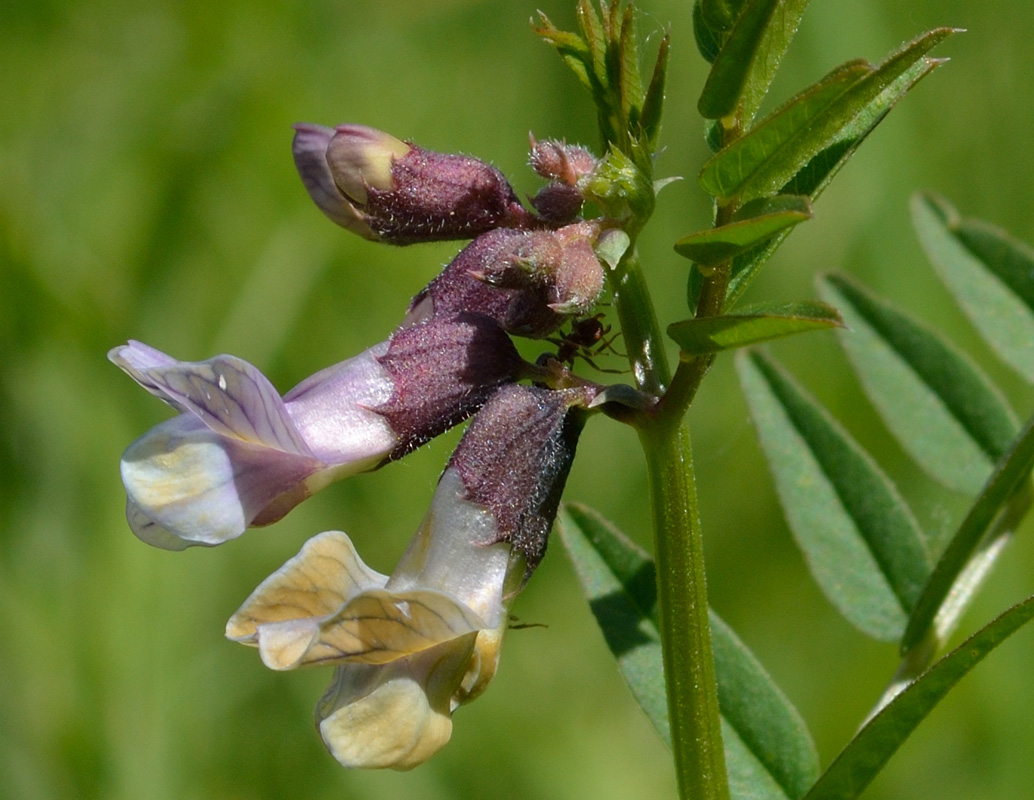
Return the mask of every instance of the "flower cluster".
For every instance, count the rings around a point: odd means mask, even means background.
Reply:
[[[330,752],[345,766],[406,769],[420,764],[449,741],[452,711],[482,692],[496,670],[509,605],[543,556],[580,431],[589,410],[603,399],[601,387],[570,375],[554,359],[548,367],[525,362],[509,337],[545,338],[596,306],[605,275],[593,248],[601,232],[598,223],[579,221],[581,186],[597,163],[588,151],[557,142],[532,143],[531,166],[550,181],[525,210],[501,172],[474,158],[432,152],[363,126],[297,125],[294,158],[303,183],[320,209],[340,226],[373,240],[402,245],[440,239],[473,239],[412,301],[389,339],[311,376],[282,396],[257,367],[230,355],[184,363],[137,341],[115,348],[108,357],[139,384],[179,412],[129,445],[120,462],[130,527],[141,540],[165,549],[219,545],[252,527],[273,523],[330,481],[385,465],[473,415],[439,482],[417,534],[390,577],[366,567],[346,533],[322,532],[259,586],[227,623],[228,638],[257,647],[264,664],[279,671],[320,664],[336,666],[333,681],[316,708],[320,732]]]

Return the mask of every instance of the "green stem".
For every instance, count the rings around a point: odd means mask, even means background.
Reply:
[[[648,426],[639,433],[646,454],[655,527],[655,552],[658,588],[659,616],[673,752],[681,797],[697,800],[724,800],[729,797],[710,629],[703,549],[689,435],[685,424]]]
[[[680,796],[697,800],[725,800],[729,798],[710,630],[703,551],[689,434],[682,420],[684,409],[670,411],[662,406],[657,413],[643,416],[639,432],[648,467],[654,523],[659,616],[673,753]],[[633,247],[610,277],[626,346],[639,388],[658,396],[672,380],[654,310],[635,252]],[[694,372],[698,381],[703,372]],[[678,370],[685,375],[684,364]]]

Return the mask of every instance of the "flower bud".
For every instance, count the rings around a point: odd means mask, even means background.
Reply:
[[[530,164],[538,174],[552,181],[542,188],[531,201],[534,208],[546,220],[554,224],[559,224],[572,221],[580,212],[585,198],[580,183],[595,170],[598,161],[586,148],[555,140],[537,141],[531,136]]]
[[[531,204],[543,218],[553,224],[561,224],[574,220],[581,211],[584,201],[583,194],[577,187],[558,182],[553,182],[541,188],[531,200]]]
[[[554,230],[526,231],[502,228],[482,234],[459,253],[447,267],[411,303],[406,324],[463,311],[490,317],[511,334],[534,338],[545,337],[557,330],[569,316],[587,313],[593,307],[603,288],[603,271],[592,246],[598,230],[594,223],[584,222]]]
[[[599,161],[586,148],[555,140],[537,141],[531,136],[531,144],[530,165],[541,176],[573,187],[584,177],[592,173]]]
[[[312,198],[324,213],[337,224],[369,239],[401,245],[418,242],[470,238],[495,227],[528,225],[530,218],[501,172],[476,158],[429,151],[362,125],[341,125],[335,129],[309,124],[296,124],[293,150],[297,169]]]

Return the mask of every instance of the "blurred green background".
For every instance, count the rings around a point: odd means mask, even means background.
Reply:
[[[122,448],[169,412],[105,360],[105,351],[132,336],[186,360],[228,351],[254,362],[282,388],[387,336],[413,294],[456,252],[457,244],[390,249],[353,238],[323,219],[301,188],[289,154],[292,122],[362,122],[433,148],[481,155],[505,171],[523,195],[539,185],[525,164],[528,132],[596,145],[592,110],[574,79],[526,24],[538,5],[565,29],[573,26],[573,0],[412,0],[165,2],[7,0],[0,37],[0,710],[0,795],[20,800],[80,798],[665,798],[674,795],[669,757],[621,684],[557,541],[514,610],[522,621],[546,624],[510,633],[499,674],[487,695],[457,713],[452,744],[411,773],[347,773],[325,753],[310,719],[330,670],[275,675],[252,652],[222,639],[223,622],[258,583],[320,529],[345,528],[373,566],[387,573],[421,518],[455,433],[383,471],[334,485],[275,525],[213,550],[161,552],[137,542],[125,524],[117,463]],[[865,144],[752,289],[753,298],[803,299],[820,270],[844,269],[945,329],[1007,387],[1021,417],[1034,408],[1034,396],[995,362],[939,287],[911,232],[906,200],[917,187],[942,191],[962,209],[1033,241],[1034,15],[1027,1],[826,0],[811,7],[773,94],[778,100],[850,57],[878,59],[920,31],[943,23],[970,29],[939,48],[953,62],[924,81]],[[714,607],[737,628],[811,723],[824,764],[846,741],[894,668],[894,648],[869,642],[842,621],[817,591],[789,538],[727,357],[718,363],[692,412]],[[1034,633],[1024,630],[969,677],[906,745],[867,797],[1028,798],[1034,781]],[[639,25],[654,41],[668,23],[675,37],[659,174],[691,178],[666,189],[641,248],[664,322],[680,317],[686,264],[670,250],[674,239],[708,224],[708,205],[692,178],[705,155],[695,103],[706,69],[692,42],[689,0],[642,0]],[[831,337],[819,334],[772,348],[875,454],[899,482],[928,530],[948,532],[964,505],[917,474],[867,406]],[[650,537],[641,460],[632,434],[601,418],[586,430],[566,497],[592,503],[646,546]],[[1034,590],[1034,530],[1027,524],[965,622],[968,630]]]

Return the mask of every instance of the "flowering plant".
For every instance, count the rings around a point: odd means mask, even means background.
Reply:
[[[590,600],[594,611],[628,684],[671,751],[684,797],[854,797],[867,785],[939,699],[990,650],[1034,615],[1034,600],[1022,602],[942,655],[968,601],[1030,505],[1034,441],[984,374],[937,335],[845,276],[825,276],[820,301],[737,306],[751,282],[793,229],[811,218],[813,202],[888,111],[941,62],[927,54],[955,32],[945,28],[924,33],[877,64],[849,61],[764,115],[761,106],[808,3],[797,0],[699,0],[693,8],[697,46],[712,67],[697,104],[712,152],[697,176],[715,209],[711,226],[678,239],[673,249],[688,261],[688,315],[665,329],[680,351],[672,371],[636,244],[668,179],[654,177],[667,78],[669,37],[661,37],[644,82],[633,4],[579,2],[577,33],[560,30],[543,14],[536,29],[573,70],[595,103],[602,142],[598,151],[557,140],[531,141],[530,165],[547,182],[524,207],[502,172],[475,158],[431,151],[362,125],[297,125],[293,150],[299,177],[320,210],[341,227],[375,242],[397,245],[469,239],[441,273],[411,299],[389,339],[306,380],[282,396],[254,366],[228,355],[183,363],[137,341],[111,350],[110,359],[179,413],[131,444],[121,460],[130,527],[145,542],[169,549],[221,544],[253,526],[271,524],[330,481],[388,465],[456,424],[471,419],[412,542],[389,577],[368,568],[344,532],[320,533],[254,591],[226,625],[228,638],[254,647],[272,670],[333,664],[335,677],[316,709],[320,732],[330,752],[345,766],[407,769],[422,763],[448,742],[454,710],[483,692],[496,670],[510,606],[543,558],[555,519]],[[709,610],[700,523],[686,413],[719,353],[805,332],[849,328],[843,343],[855,369],[906,450],[937,480],[974,498],[949,544],[932,543],[891,481],[857,443],[763,351],[744,348],[736,365],[791,528],[824,594],[863,634],[899,644],[901,665],[857,734],[824,772],[804,721],[735,634]],[[1002,233],[963,219],[940,197],[920,194],[913,205],[918,233],[966,312],[1002,358],[1030,380],[1029,359],[998,319],[1023,315],[1014,298],[1029,304],[1031,254]],[[649,475],[655,546],[652,560],[591,508],[559,504],[583,424],[601,415],[636,429]],[[596,361],[617,356],[611,325],[618,325],[630,379],[612,384]],[[511,336],[541,350],[534,362],[524,360]]]

